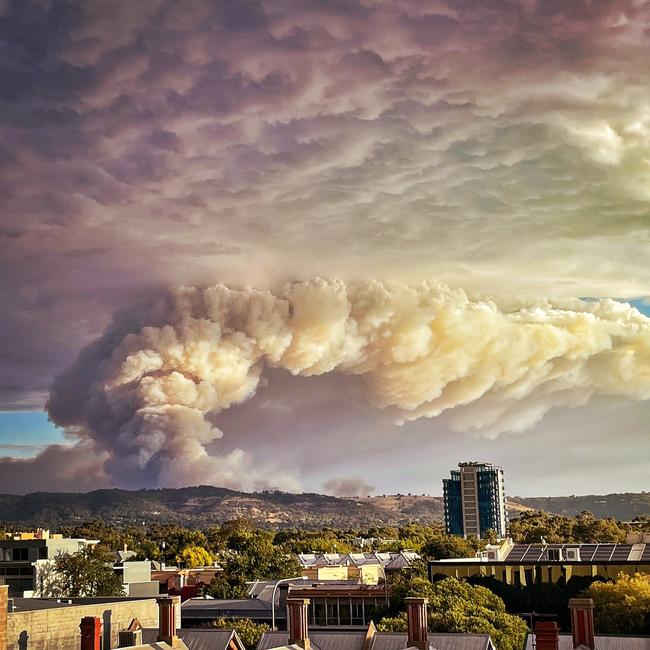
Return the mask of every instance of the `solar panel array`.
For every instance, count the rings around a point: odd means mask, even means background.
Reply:
[[[515,544],[506,557],[507,562],[549,562],[549,549],[562,549],[562,561],[567,562],[567,549],[579,549],[581,562],[590,563],[624,562],[628,560],[633,547],[631,544],[609,544],[549,544],[544,546],[540,544]],[[643,562],[650,562],[650,544],[646,544],[640,559]]]

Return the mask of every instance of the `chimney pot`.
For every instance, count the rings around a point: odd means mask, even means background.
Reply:
[[[559,629],[557,623],[554,621],[540,621],[535,624],[534,629],[536,644],[536,650],[558,650],[559,646]]]
[[[407,606],[408,634],[408,643],[407,647],[415,647],[419,650],[428,650],[429,644],[428,645],[427,610],[428,599],[424,598],[409,597],[404,600]]]
[[[589,598],[573,598],[569,600],[569,607],[571,614],[571,625],[573,640],[573,648],[577,648],[583,646],[591,650],[595,650],[594,621],[593,614],[594,606],[593,599]]]
[[[288,598],[286,601],[287,608],[288,628],[289,634],[288,645],[296,644],[306,650],[310,650],[310,642],[308,634],[308,620],[307,613],[310,599],[306,598]]]
[[[101,631],[102,625],[101,620],[97,617],[88,616],[82,618],[80,623],[81,639],[81,650],[100,650],[101,646]]]

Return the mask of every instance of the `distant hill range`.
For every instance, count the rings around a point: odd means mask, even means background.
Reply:
[[[118,526],[130,524],[174,523],[195,527],[203,527],[242,517],[249,518],[260,526],[284,528],[289,527],[318,528],[325,526],[361,528],[377,525],[397,525],[415,521],[429,523],[441,521],[443,510],[442,497],[411,495],[390,495],[356,498],[341,498],[312,493],[294,494],[273,491],[257,493],[248,493],[210,486],[198,486],[175,489],[168,488],[130,491],[117,489],[99,490],[87,493],[57,493],[41,492],[24,495],[0,495],[0,521],[23,526],[39,526],[52,527],[77,524],[92,519],[99,519]],[[637,516],[650,514],[650,492],[638,494],[632,493],[574,497],[515,497],[508,502],[511,516],[525,510],[540,509],[556,514],[574,515],[586,509],[598,517],[612,517],[622,520],[629,520]]]

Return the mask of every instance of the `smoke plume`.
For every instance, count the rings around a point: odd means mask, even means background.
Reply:
[[[357,376],[367,400],[397,423],[447,413],[453,428],[460,431],[476,429],[490,435],[529,428],[554,406],[578,406],[595,394],[622,395],[641,400],[650,398],[650,320],[628,305],[609,300],[503,305],[490,300],[472,300],[463,292],[433,282],[410,286],[365,282],[354,283],[318,279],[286,285],[280,292],[228,288],[222,285],[207,288],[179,287],[150,303],[119,312],[103,336],[83,350],[72,367],[53,381],[48,408],[52,420],[108,456],[103,469],[113,483],[123,485],[177,485],[202,482],[249,488],[280,484],[259,466],[252,467],[245,450],[239,449],[220,455],[211,455],[206,447],[225,434],[211,423],[212,415],[250,398],[262,384],[265,368],[279,368],[301,377],[334,372]]]
[[[358,477],[341,477],[331,479],[323,483],[323,488],[326,493],[341,497],[350,497],[370,495],[375,489],[373,485],[369,484]]]

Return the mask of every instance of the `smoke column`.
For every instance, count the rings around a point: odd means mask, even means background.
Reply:
[[[630,306],[610,300],[547,302],[501,307],[492,301],[470,300],[465,293],[433,282],[412,286],[316,279],[287,285],[280,293],[250,289],[235,290],[222,285],[205,288],[183,287],[172,289],[158,300],[119,312],[102,337],[83,350],[75,364],[53,381],[48,408],[51,419],[107,457],[103,470],[118,484],[136,480],[147,485],[180,485],[204,482],[251,489],[266,482],[252,467],[244,450],[214,456],[205,447],[224,435],[205,415],[222,411],[253,396],[268,366],[304,376],[335,372],[357,375],[363,383],[368,401],[398,423],[449,412],[454,430],[479,430],[488,435],[528,429],[552,407],[583,405],[593,394],[623,395],[636,399],[650,398],[650,320]]]

